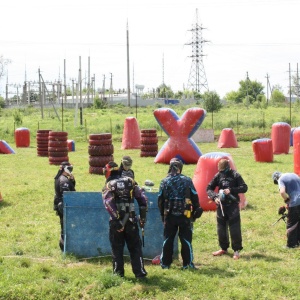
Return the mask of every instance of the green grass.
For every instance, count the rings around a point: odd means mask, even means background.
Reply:
[[[242,218],[243,250],[239,261],[232,260],[232,249],[228,255],[215,258],[210,254],[219,248],[217,242],[215,212],[207,212],[195,223],[193,241],[195,262],[199,269],[195,271],[180,271],[181,259],[175,261],[170,270],[163,270],[146,260],[146,268],[149,275],[147,283],[137,282],[132,273],[130,264],[127,258],[124,278],[112,276],[111,257],[102,257],[84,260],[71,256],[63,257],[58,246],[59,220],[53,211],[54,177],[59,166],[50,165],[47,157],[38,157],[36,153],[35,133],[39,121],[40,129],[60,130],[57,120],[48,117],[41,121],[35,112],[23,118],[23,126],[31,129],[31,143],[29,148],[15,148],[13,137],[13,119],[9,111],[1,111],[0,134],[8,131],[4,139],[16,150],[16,154],[0,155],[0,190],[4,199],[0,204],[0,299],[215,299],[299,299],[299,287],[297,280],[299,273],[300,250],[282,248],[286,244],[285,225],[282,221],[272,226],[279,217],[277,210],[283,203],[271,178],[271,174],[276,170],[284,172],[293,172],[293,147],[288,155],[275,155],[273,163],[258,163],[254,161],[251,142],[239,141],[239,148],[217,149],[217,143],[197,143],[202,153],[221,151],[231,154],[237,169],[242,175],[249,187],[246,197],[248,205],[241,213]],[[78,191],[100,191],[104,183],[104,176],[89,174],[87,133],[105,132],[100,116],[100,111],[85,113],[88,126],[74,129],[71,110],[67,114],[69,121],[65,123],[70,138],[75,140],[76,151],[69,153],[70,160],[74,165],[74,174],[76,178]],[[113,141],[115,161],[119,163],[123,155],[130,155],[133,159],[133,165],[137,181],[142,184],[146,179],[151,179],[157,188],[160,181],[166,174],[168,167],[163,164],[153,164],[153,158],[140,158],[140,150],[121,150],[121,133],[115,132]],[[140,128],[150,128],[155,125],[149,109],[137,119],[143,124]],[[132,115],[125,108],[121,115],[108,111],[114,123],[122,125],[126,116]],[[193,177],[197,165],[184,165],[183,174]],[[274,110],[274,115],[268,116],[268,122],[279,121],[283,110]],[[158,142],[160,148],[166,139],[163,135]],[[86,116],[96,112],[92,120]],[[223,114],[227,115],[228,111],[224,110]],[[255,115],[252,109],[250,114]]]

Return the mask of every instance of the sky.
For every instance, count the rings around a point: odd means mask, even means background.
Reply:
[[[139,0],[86,0],[81,2],[72,0],[53,0],[49,1],[31,0],[11,0],[2,2],[0,6],[1,20],[0,47],[0,56],[12,60],[7,69],[7,73],[0,83],[0,94],[4,97],[6,81],[12,91],[14,86],[23,85],[24,81],[38,82],[38,69],[46,82],[56,82],[64,79],[64,64],[67,84],[78,80],[79,61],[81,58],[83,85],[88,75],[88,59],[90,59],[90,75],[95,77],[96,88],[101,88],[105,76],[105,87],[109,88],[111,75],[113,89],[127,89],[127,25],[128,23],[129,43],[130,86],[134,90],[135,85],[144,85],[144,92],[150,91],[163,83],[171,87],[173,91],[183,90],[187,85],[192,64],[192,48],[189,44],[192,40],[191,30],[196,22],[203,27],[202,33],[203,39],[207,41],[203,45],[203,63],[209,90],[215,91],[223,98],[227,92],[239,89],[239,82],[246,79],[247,73],[250,80],[260,81],[267,88],[267,76],[271,86],[279,85],[285,94],[288,94],[289,78],[289,65],[292,76],[296,74],[300,53],[299,13],[300,9],[300,0]]]

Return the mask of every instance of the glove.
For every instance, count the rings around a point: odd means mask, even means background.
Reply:
[[[111,220],[110,223],[111,229],[116,230],[114,231],[118,231],[122,229],[123,227],[123,225],[120,219],[113,219],[115,220]]]
[[[220,200],[219,197],[216,197],[213,199],[216,204],[219,205],[220,204]]]
[[[280,208],[279,206],[278,213],[279,215],[283,215],[285,213],[286,209],[286,207],[285,206],[281,206]]]
[[[289,203],[290,200],[289,196],[288,198],[283,201],[287,204],[288,203]]]
[[[144,228],[145,226],[146,221],[142,219],[139,219],[139,222],[140,228]]]
[[[203,212],[203,209],[200,207],[198,208],[194,211],[192,213],[192,217],[193,219],[197,219],[200,218]]]

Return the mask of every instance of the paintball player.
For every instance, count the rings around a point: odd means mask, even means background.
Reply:
[[[126,176],[134,179],[134,172],[131,168],[133,163],[131,157],[129,156],[123,156],[123,158],[122,158],[119,170],[119,175],[122,177]]]
[[[59,170],[57,174],[54,178],[54,187],[55,191],[54,202],[54,209],[59,217],[60,219],[61,231],[59,243],[60,248],[63,252],[64,248],[63,223],[63,193],[66,191],[75,191],[75,186],[76,182],[73,173],[72,175],[73,167],[69,162],[62,162],[60,166]]]
[[[282,173],[277,171],[273,173],[272,178],[274,184],[278,184],[279,192],[284,201],[287,206],[287,222],[286,226],[287,234],[287,248],[296,248],[300,246],[300,179],[298,175],[294,173]],[[285,207],[283,206],[278,209],[278,214],[283,214],[285,211]]]
[[[107,178],[106,184],[102,192],[103,203],[110,216],[109,225],[109,238],[112,251],[113,273],[124,278],[124,259],[123,255],[125,243],[126,243],[130,256],[132,270],[138,280],[146,278],[147,273],[144,267],[144,263],[142,251],[142,245],[138,227],[138,222],[141,228],[144,228],[146,222],[147,204],[148,200],[143,189],[140,188],[131,177],[120,177],[118,166],[115,162],[109,162],[105,167],[105,175]],[[139,207],[139,218],[135,215],[134,198],[137,202]]]
[[[164,223],[164,239],[162,251],[160,258],[160,264],[163,269],[169,269],[173,259],[173,255],[174,239],[177,232],[181,243],[181,253],[183,265],[182,269],[196,269],[193,260],[192,237],[192,222],[202,215],[203,211],[199,204],[198,194],[190,178],[182,174],[183,162],[177,158],[172,158],[170,164],[167,177],[166,177],[161,181],[158,196],[158,205],[161,216]]]
[[[220,256],[227,253],[227,250],[230,244],[229,241],[229,234],[230,232],[231,245],[234,252],[233,259],[240,259],[240,251],[243,249],[242,244],[241,223],[239,203],[240,199],[238,194],[247,192],[248,188],[241,175],[237,171],[230,169],[229,159],[221,159],[218,163],[218,173],[216,174],[208,185],[206,190],[209,198],[215,202],[217,206],[217,210],[216,214],[217,220],[217,231],[219,244],[221,249],[213,253],[213,256]],[[218,186],[218,193],[214,192]]]

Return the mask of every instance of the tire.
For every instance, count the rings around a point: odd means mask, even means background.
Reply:
[[[68,132],[58,131],[50,131],[49,133],[49,137],[58,137],[56,136],[62,137],[66,137],[68,136]]]
[[[48,146],[51,147],[68,147],[68,145],[67,141],[55,141],[49,140],[48,142]]]
[[[69,157],[68,156],[58,157],[53,157],[49,156],[49,163],[56,164],[56,163],[59,164],[65,161],[69,161]]]
[[[111,145],[112,143],[112,139],[95,140],[93,140],[89,139],[89,144],[92,145]]]
[[[90,166],[89,169],[89,173],[92,174],[104,175],[103,172],[103,168],[101,167],[96,167]]]
[[[110,133],[101,133],[99,134],[90,134],[89,137],[90,140],[97,140],[110,139],[112,138],[112,134]]]
[[[68,147],[48,147],[48,152],[68,152],[69,148],[68,150]]]
[[[142,137],[141,140],[141,144],[154,144],[158,143],[158,138],[156,137]]]
[[[110,155],[114,153],[114,149],[113,145],[109,145],[95,146],[93,145],[88,147],[88,151],[89,155],[94,156],[101,156]]]
[[[49,138],[47,134],[47,136],[43,135],[45,136],[37,136],[36,140],[39,141],[48,141]]]
[[[95,167],[103,167],[109,162],[114,160],[113,155],[109,155],[111,156],[89,156],[89,165]]]
[[[142,144],[141,147],[141,151],[150,152],[157,151],[158,149],[158,145],[156,144]]]
[[[48,157],[48,151],[37,151],[37,155],[39,156]]]
[[[49,136],[48,141],[67,141],[68,137],[66,136]]]
[[[141,137],[157,137],[157,134],[155,133],[141,133]]]
[[[46,140],[37,140],[37,144],[43,145],[47,145],[48,148],[48,139]]]
[[[145,151],[141,151],[140,156],[143,157],[155,157],[156,156],[158,152],[156,151],[151,152]]]
[[[158,131],[155,129],[143,129],[142,128],[141,133],[155,133]]]
[[[48,156],[51,157],[64,157],[68,156],[68,152],[56,152],[48,151]]]

